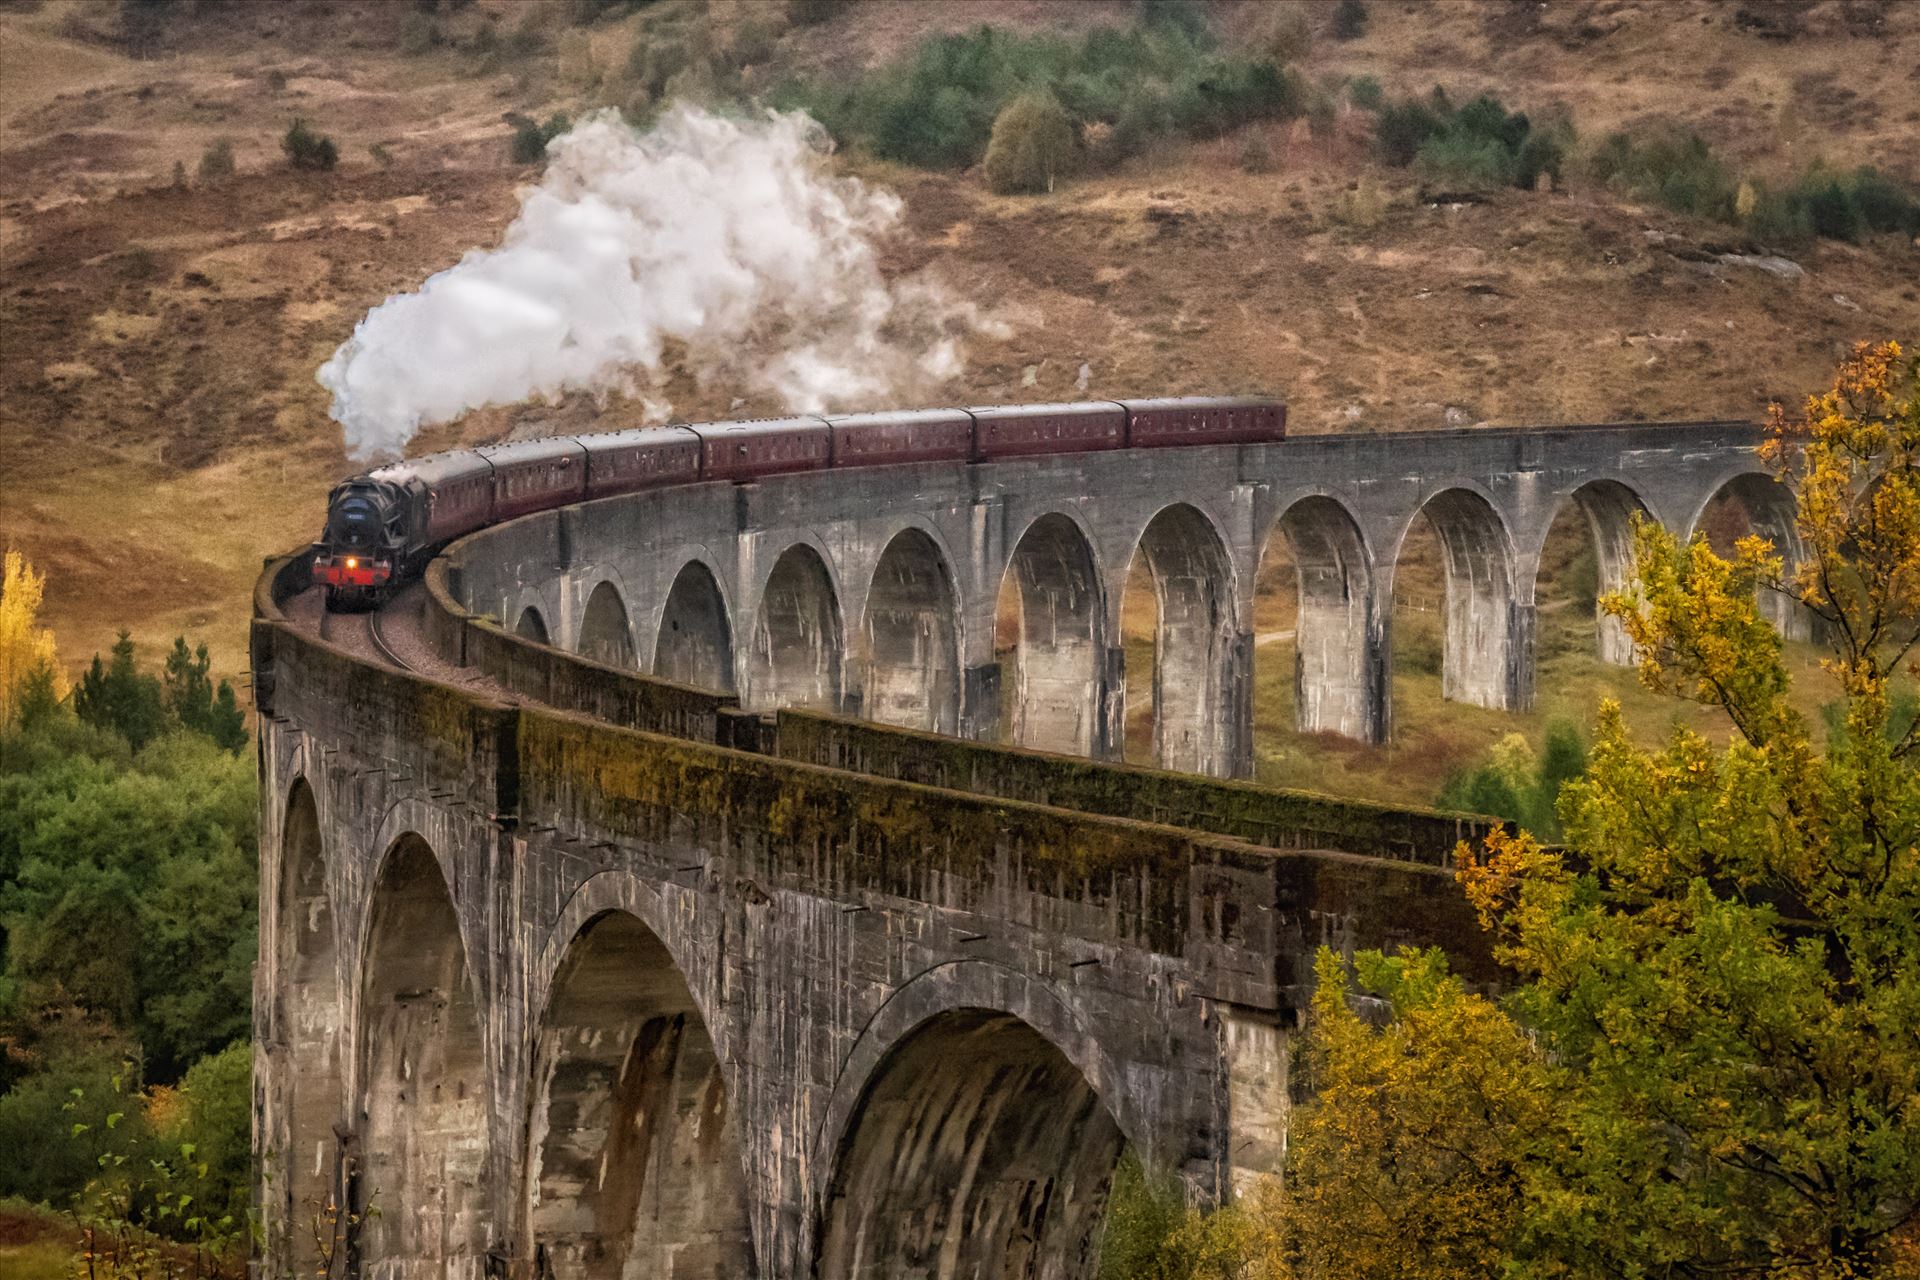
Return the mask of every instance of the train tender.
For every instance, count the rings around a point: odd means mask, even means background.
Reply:
[[[773,476],[831,468],[989,461],[1117,449],[1274,442],[1285,438],[1286,405],[1264,397],[1186,397],[1178,398],[897,411],[669,426],[511,442],[391,464],[341,482],[330,494],[327,523],[313,553],[312,578],[326,587],[330,608],[370,606],[419,573],[441,545],[487,525],[571,503],[671,485],[708,481],[750,482]]]

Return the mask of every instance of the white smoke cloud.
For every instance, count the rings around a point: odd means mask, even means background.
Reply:
[[[794,412],[877,406],[927,391],[963,368],[966,334],[996,327],[925,279],[886,280],[879,269],[877,244],[901,219],[899,198],[829,171],[819,126],[799,112],[734,120],[682,105],[640,135],[609,111],[591,116],[551,144],[548,168],[495,249],[472,249],[454,266],[374,308],[319,371],[352,458],[399,456],[419,427],[454,419],[470,409],[574,392],[641,391],[661,374],[666,343],[680,343],[688,366],[703,383],[725,378],[741,391],[770,392]]]

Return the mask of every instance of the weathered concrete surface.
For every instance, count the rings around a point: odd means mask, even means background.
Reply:
[[[262,933],[256,981],[256,1116],[269,1268],[313,1268],[312,1224],[345,1205],[336,1269],[378,1277],[1082,1276],[1115,1155],[1127,1143],[1209,1200],[1280,1163],[1289,1112],[1286,1048],[1310,989],[1314,948],[1440,943],[1486,978],[1485,944],[1442,863],[1461,822],[1207,780],[1250,760],[1250,598],[1261,549],[1275,530],[1290,543],[1301,595],[1297,675],[1303,724],[1373,738],[1387,732],[1393,562],[1409,525],[1424,511],[1440,533],[1448,579],[1448,694],[1497,706],[1531,697],[1533,577],[1552,517],[1571,501],[1595,530],[1604,587],[1622,578],[1629,517],[1640,509],[1684,532],[1727,485],[1790,553],[1787,494],[1758,480],[1745,428],[1632,428],[1357,438],[793,477],[755,486],[692,486],[535,516],[467,539],[432,571],[417,627],[435,657],[516,705],[358,660],[288,623],[277,607],[292,570],[263,583],[254,646],[262,783]],[[1184,776],[1090,762],[1115,754],[1121,717],[1120,587],[1136,554],[1153,574],[1158,611],[1156,751]],[[1007,583],[1020,599],[1020,646],[1009,671],[993,661],[994,602]],[[1067,757],[969,743],[1003,722],[1020,741]],[[1601,633],[1606,657],[1630,658],[1623,635]]]
[[[306,1227],[331,1189],[371,1216],[343,1243],[357,1274],[372,1276],[1084,1275],[1089,1237],[1122,1141],[1211,1198],[1275,1159],[1284,1130],[1285,1080],[1247,1046],[1282,1047],[1303,998],[1313,949],[1444,939],[1468,958],[1481,953],[1468,911],[1444,870],[1410,861],[1264,849],[1230,837],[927,787],[634,731],[558,712],[505,706],[356,660],[280,621],[256,623],[255,667],[263,714],[262,941],[257,980],[257,1096],[270,1266],[312,1264]],[[535,660],[510,669],[556,696],[598,696],[585,661],[521,645]],[[718,724],[690,692],[620,693],[633,712],[696,726]],[[480,623],[438,629],[445,644],[519,643]]]
[[[509,627],[536,613],[559,648],[601,654],[630,651],[639,670],[743,694],[748,706],[836,709],[892,723],[986,738],[1007,723],[1017,744],[1113,760],[1119,753],[1125,679],[1118,610],[1136,556],[1152,571],[1159,616],[1154,680],[1156,760],[1165,766],[1227,776],[1251,770],[1253,584],[1270,537],[1284,537],[1297,571],[1296,703],[1300,727],[1380,741],[1390,732],[1393,573],[1407,529],[1424,514],[1439,535],[1446,578],[1444,693],[1465,703],[1519,708],[1532,700],[1535,578],[1550,525],[1572,503],[1594,534],[1604,590],[1624,580],[1631,519],[1642,512],[1686,536],[1716,493],[1730,489],[1792,559],[1792,497],[1759,469],[1756,428],[1739,424],[1657,424],[1581,428],[1299,437],[1278,445],[1201,447],[797,475],[746,486],[695,486],[577,507],[478,534],[452,550],[460,598]],[[1019,602],[1018,647],[1006,671],[994,659],[994,614],[1004,585]],[[602,620],[584,642],[589,602],[611,587],[631,624],[625,646],[609,643]],[[1613,663],[1632,658],[1618,624],[1602,623],[1599,653]],[[1807,622],[1774,602],[1780,624],[1801,635]]]

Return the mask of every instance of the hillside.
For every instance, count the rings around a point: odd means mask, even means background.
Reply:
[[[565,8],[479,0],[436,18],[432,43],[406,54],[408,6],[368,2],[194,6],[144,45],[129,47],[112,5],[12,0],[0,16],[0,541],[21,547],[49,576],[46,617],[75,665],[128,626],[149,653],[181,630],[211,642],[218,668],[242,669],[247,592],[261,556],[312,536],[331,481],[351,471],[313,372],[371,306],[499,237],[536,169],[508,162],[509,116],[592,105],[575,64],[616,65],[643,25],[695,6],[680,0],[570,30]],[[975,341],[954,402],[1079,395],[1115,395],[1268,388],[1288,396],[1297,431],[1747,414],[1821,384],[1838,350],[1863,337],[1920,334],[1920,251],[1899,237],[1809,241],[1778,260],[1730,226],[1671,213],[1590,183],[1459,196],[1380,165],[1366,142],[1369,115],[1347,104],[1327,132],[1298,119],[1147,152],[1035,198],[991,196],[975,173],[910,170],[845,150],[837,163],[905,198],[907,232],[888,248],[889,271],[926,268],[1007,323],[1007,337]],[[1582,135],[1667,124],[1696,129],[1744,171],[1784,179],[1818,156],[1920,177],[1920,6],[1862,3],[1706,5],[1598,0],[1553,5],[1372,3],[1366,35],[1338,41],[1319,29],[1298,71],[1322,86],[1369,75],[1391,94],[1492,92],[1538,116],[1569,111]],[[868,0],[768,38],[742,80],[770,88],[794,76],[846,76],[905,54],[928,33],[991,22],[1029,31],[1132,21],[1132,6],[1043,0],[907,5]],[[630,424],[640,408],[618,401],[483,412],[423,436],[415,448],[501,436],[519,420]],[[300,174],[283,165],[278,138],[296,116],[338,139],[338,169]],[[668,387],[677,413],[724,416],[734,396],[679,380]],[[1263,6],[1220,5],[1207,10],[1224,43],[1255,38]],[[733,40],[759,10],[715,2],[711,29]],[[237,172],[199,177],[202,153],[230,138]],[[496,19],[508,52],[475,53],[480,27]]]

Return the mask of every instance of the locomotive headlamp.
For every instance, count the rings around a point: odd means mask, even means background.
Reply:
[[[356,569],[358,566],[357,558],[353,557],[348,557],[346,563],[347,569]]]

